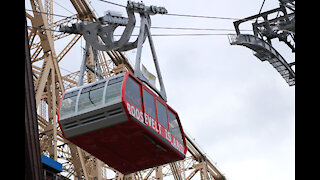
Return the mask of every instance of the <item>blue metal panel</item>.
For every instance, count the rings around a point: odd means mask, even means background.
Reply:
[[[41,159],[42,163],[60,172],[62,171],[62,164],[56,161],[55,160],[48,157],[42,154],[41,155]]]

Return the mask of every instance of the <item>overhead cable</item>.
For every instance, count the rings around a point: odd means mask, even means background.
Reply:
[[[158,29],[162,29],[177,30],[189,30],[204,31],[236,31],[233,29],[227,29],[211,28],[200,28],[184,27],[163,27],[153,26],[149,28]],[[253,31],[251,30],[240,30],[243,31]],[[141,28],[138,26],[136,26],[136,28]]]
[[[241,20],[237,18],[222,17],[210,16],[195,15],[179,14],[173,14],[167,13],[169,14],[164,14],[162,15],[175,16],[189,17],[196,18],[202,18],[217,19],[232,20]]]
[[[180,36],[204,36],[221,35],[230,35],[230,32],[229,34],[225,33],[192,33],[188,34],[184,33],[178,33],[176,34],[152,34],[152,36]],[[62,32],[57,30],[44,28],[42,27],[28,26],[26,27],[39,29],[52,31],[54,32],[58,32],[62,33]],[[138,36],[138,34],[134,34],[131,36]],[[115,36],[122,36],[120,35],[112,35]]]
[[[220,35],[229,35],[231,34],[223,33],[205,33],[207,34],[202,33],[200,34],[153,34],[151,35],[156,37],[159,36],[205,36]],[[134,36],[139,36],[137,35],[131,35]]]
[[[100,1],[111,4],[122,7],[126,7],[126,6],[116,3],[105,0],[98,0]]]
[[[229,29],[213,28],[201,28],[185,27],[165,27],[153,26],[149,28],[156,29],[162,29],[179,30],[189,30],[212,31],[234,31],[234,29]],[[71,18],[73,16],[67,16],[56,14],[49,13],[38,11],[31,10],[27,9],[24,10],[29,11],[39,13],[47,14],[55,16],[67,18]],[[240,30],[243,31],[252,31],[250,30]],[[137,28],[141,28],[138,26],[134,27]],[[54,30],[54,31],[59,32],[59,31]],[[35,28],[37,27],[32,27]]]
[[[229,34],[225,33],[192,33],[188,34],[184,33],[178,33],[174,34],[152,34],[152,36],[195,36],[212,35],[229,35],[230,33]],[[180,29],[187,30],[209,30],[213,31],[214,30],[229,31],[233,31],[235,30],[227,29],[202,29],[184,28],[178,28],[160,27],[156,27],[154,28],[165,29],[175,29],[182,30]],[[39,29],[52,31],[54,32],[65,33],[58,30],[44,28],[42,27],[28,26],[26,27]],[[134,34],[131,36],[138,36],[138,34]],[[113,35],[116,36],[122,36],[120,35]],[[249,31],[251,30],[246,30]]]
[[[24,10],[29,11],[31,12],[44,14],[49,15],[57,16],[58,17],[69,18],[72,16],[67,16],[56,14],[44,12],[38,11],[27,9]]]
[[[164,14],[162,15],[175,16],[189,17],[198,18],[204,18],[217,19],[232,20],[240,20],[239,18],[235,18],[223,17],[210,16],[196,15],[181,14],[167,13],[168,14]],[[118,6],[123,7],[127,7],[125,6],[120,4],[105,0],[99,0],[99,1],[107,3]]]
[[[263,1],[258,14],[261,14],[261,12],[265,2],[265,0],[263,0]],[[256,23],[258,20],[258,16],[256,19]]]

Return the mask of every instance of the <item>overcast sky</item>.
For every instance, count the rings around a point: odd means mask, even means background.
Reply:
[[[295,180],[294,150],[295,141],[295,87],[290,87],[276,70],[267,62],[262,62],[254,56],[251,50],[242,46],[231,46],[226,35],[211,36],[154,37],[153,38],[168,98],[168,104],[178,112],[185,131],[190,134],[210,158],[217,163],[218,168],[224,173],[228,180]],[[144,0],[145,5],[155,5],[167,7],[168,13],[240,18],[244,18],[258,13],[263,0],[200,0],[196,1]],[[205,28],[234,29],[232,20],[193,18],[156,15],[152,17],[152,26]],[[81,39],[60,64],[62,73],[67,74],[67,70],[73,72],[79,70],[82,57],[80,45],[84,46],[84,39]],[[125,9],[96,0],[90,0],[91,4],[98,16],[103,16],[104,12],[110,9],[121,12],[126,17]],[[76,13],[70,2],[62,0],[54,0],[54,13],[69,16]],[[152,34],[203,33],[236,33],[233,31],[200,31],[164,30],[152,29]],[[275,39],[272,43],[288,62],[293,62],[295,57],[289,48]],[[152,55],[146,42],[142,54],[142,61],[150,71],[156,72],[152,66]],[[266,0],[261,12],[279,7],[278,0]],[[54,42],[58,53],[64,47],[66,42]],[[135,59],[135,51],[126,53],[132,63]],[[126,0],[111,0],[119,4],[126,5]],[[251,23],[239,27],[242,29],[251,29]],[[26,8],[31,9],[27,2]]]

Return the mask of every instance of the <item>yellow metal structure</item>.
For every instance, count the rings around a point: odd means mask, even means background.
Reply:
[[[29,46],[31,50],[31,61],[33,70],[39,132],[41,153],[50,157],[58,161],[63,164],[63,170],[62,175],[72,179],[101,180],[110,179],[110,175],[117,180],[132,180],[161,179],[167,177],[171,177],[176,180],[183,180],[198,179],[205,180],[209,179],[220,180],[226,180],[224,176],[187,135],[187,143],[188,151],[186,159],[179,161],[133,173],[125,176],[105,164],[101,161],[75,145],[63,138],[62,134],[57,122],[57,114],[60,98],[64,91],[77,85],[79,71],[74,72],[64,76],[61,75],[59,64],[70,50],[80,39],[82,35],[61,34],[56,35],[51,31],[61,25],[75,20],[80,21],[95,21],[97,18],[85,0],[70,0],[77,12],[78,13],[53,23],[53,0],[44,0],[44,8],[41,0],[30,0],[32,12],[26,12],[26,16],[31,23],[28,28]],[[104,52],[98,51],[98,57],[101,67],[103,77],[108,77],[126,71],[133,72],[133,69],[122,52],[114,51]],[[60,52],[56,53],[55,41],[68,36],[73,36],[70,41]],[[95,81],[94,75],[90,72],[86,72],[86,83]],[[89,67],[93,62],[93,56],[91,50],[87,64]]]

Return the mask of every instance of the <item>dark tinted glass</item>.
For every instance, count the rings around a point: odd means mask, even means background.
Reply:
[[[169,121],[170,131],[173,135],[175,137],[183,144],[182,134],[181,133],[177,118],[175,114],[173,114],[169,109],[168,113],[169,117]]]
[[[156,103],[157,101],[157,107],[158,119],[160,123],[168,129],[167,113],[166,107],[160,102],[157,99]]]
[[[151,94],[144,89],[143,91],[144,95],[144,102],[145,112],[152,116],[155,120],[156,118],[155,109],[154,98]]]
[[[140,89],[140,85],[134,81],[131,77],[128,77],[126,84],[125,91],[125,99],[135,106],[141,109],[141,100]]]

